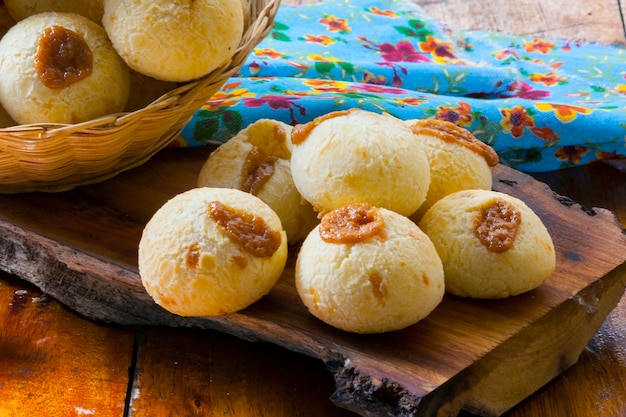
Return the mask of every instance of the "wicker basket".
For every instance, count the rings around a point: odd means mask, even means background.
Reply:
[[[0,129],[0,193],[6,194],[35,191],[60,192],[82,185],[100,182],[144,163],[173,140],[190,120],[191,116],[237,72],[253,49],[270,32],[280,0],[250,0],[250,20],[239,47],[231,61],[201,79],[181,85],[143,108],[132,112],[110,115],[79,124],[43,124],[21,125]]]

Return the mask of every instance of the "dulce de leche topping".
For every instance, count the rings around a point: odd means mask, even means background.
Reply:
[[[199,263],[201,252],[199,245],[196,243],[191,243],[187,249],[185,258],[185,262],[187,267],[192,269],[197,267]]]
[[[499,159],[498,155],[492,148],[476,138],[471,132],[450,122],[433,119],[413,120],[410,126],[414,134],[418,134],[423,133],[425,129],[430,134],[436,135],[439,139],[458,144],[463,146],[482,156],[490,167],[497,166]]]
[[[52,26],[45,29],[39,39],[39,43],[34,61],[35,69],[41,81],[46,87],[54,89],[62,89],[89,76],[92,72],[93,66],[93,56],[89,47],[81,35],[73,31],[60,26]]]
[[[240,185],[240,189],[256,196],[262,187],[273,175],[275,164],[278,158],[274,156],[268,155],[259,148],[255,146],[248,152],[242,168],[242,180]]]
[[[237,244],[245,251],[256,257],[270,257],[277,251],[281,244],[282,237],[279,231],[271,229],[261,217],[245,211],[228,206],[218,201],[214,201],[209,204],[208,210],[210,217],[215,220],[223,233],[233,242]]]
[[[292,130],[291,136],[291,140],[293,145],[297,145],[303,143],[307,138],[313,129],[323,122],[330,119],[346,115],[357,110],[355,109],[350,109],[348,110],[342,110],[328,113],[318,117],[311,121],[305,124],[299,124],[295,126]]]
[[[518,232],[521,221],[521,213],[514,207],[503,199],[495,199],[479,209],[474,219],[474,230],[475,234],[483,245],[490,251],[498,253],[505,252],[511,248]]]
[[[383,231],[384,222],[378,208],[374,207],[367,203],[358,203],[356,204],[349,204],[334,210],[323,216],[320,224],[319,231],[321,237],[325,242],[332,243],[358,243],[366,240],[379,234]]]

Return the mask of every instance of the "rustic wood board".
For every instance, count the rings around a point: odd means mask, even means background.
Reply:
[[[0,417],[14,417],[102,415],[101,411],[108,412],[108,416],[124,416],[128,382],[128,371],[132,364],[132,355],[135,332],[130,328],[119,326],[104,326],[82,318],[23,281],[0,272],[0,337]]]
[[[322,360],[335,378],[337,388],[331,399],[338,405],[366,416],[455,416],[462,408],[487,416],[499,416],[575,362],[583,348],[624,293],[626,278],[626,235],[610,211],[585,208],[552,193],[549,188],[526,175],[501,165],[494,169],[494,188],[521,198],[539,214],[553,236],[557,251],[557,272],[545,285],[532,292],[502,301],[468,300],[449,296],[428,318],[403,331],[380,335],[354,335],[334,329],[310,316],[298,298],[293,283],[293,255],[282,279],[267,297],[240,313],[214,319],[177,317],[156,306],[142,287],[136,268],[137,247],[144,224],[167,199],[193,186],[200,167],[210,149],[171,149],[161,152],[147,164],[108,181],[57,194],[33,193],[0,196],[0,268],[21,277],[81,314],[95,320],[126,325],[159,325],[216,329],[249,340],[268,341]]]

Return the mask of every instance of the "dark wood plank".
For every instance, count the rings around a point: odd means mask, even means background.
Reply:
[[[200,332],[188,329],[144,328],[140,333],[132,401],[128,417],[169,416],[175,410],[177,416],[188,416],[197,415],[206,417],[239,416],[264,416],[280,417],[303,416],[323,416],[332,417],[353,415],[327,401],[333,390],[332,376],[326,372],[321,362],[266,343],[249,343],[225,334],[213,331]],[[258,363],[266,363],[268,367],[259,367]]]
[[[0,414],[4,417],[101,415],[123,417],[129,378],[128,370],[131,364],[134,335],[133,330],[111,326],[102,326],[86,320],[68,309],[30,284],[2,273],[0,281]]]

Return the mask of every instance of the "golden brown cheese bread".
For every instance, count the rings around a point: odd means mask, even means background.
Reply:
[[[132,69],[154,78],[166,81],[185,82],[200,78],[229,61],[235,53],[243,35],[244,17],[241,0],[104,0],[103,25],[117,51]]]
[[[198,176],[197,186],[236,188],[254,194],[270,206],[279,216],[290,243],[294,243],[303,239],[318,222],[317,215],[310,204],[303,199],[293,183],[290,165],[291,149],[290,134],[293,127],[279,121],[267,119],[261,119],[253,123],[213,151],[203,165]]]
[[[130,85],[128,68],[114,50],[103,28],[90,20],[77,14],[49,12],[34,15],[16,23],[0,41],[0,101],[13,120],[19,124],[40,123],[77,123],[122,111],[128,99]]]
[[[488,190],[464,190],[449,195],[436,202],[421,219],[419,226],[432,240],[443,263],[447,291],[454,295],[477,298],[503,298],[523,293],[538,287],[552,275],[556,266],[555,248],[550,234],[537,214],[522,201],[507,194]]]
[[[330,325],[346,331],[358,333],[378,333],[398,330],[414,324],[431,313],[442,300],[445,288],[442,263],[432,242],[410,219],[384,208],[377,208],[366,203],[345,205],[328,213],[304,241],[297,257],[295,272],[296,288],[301,299],[310,312],[316,317]]]
[[[138,259],[139,271],[143,285],[155,302],[170,312],[183,316],[214,316],[232,313],[247,307],[269,292],[282,274],[287,258],[287,239],[278,217],[273,210],[258,198],[248,193],[233,189],[204,187],[193,189],[173,197],[160,208],[146,225],[140,241]]]
[[[429,164],[423,147],[406,124],[393,116],[356,109],[333,112],[302,125],[297,125],[292,132],[293,146],[291,164],[293,181],[304,198],[321,214],[350,203],[367,202],[375,206],[386,208],[407,216],[415,212],[425,200],[430,182]]]
[[[425,202],[411,217],[417,222],[430,206],[443,197],[454,192],[469,189],[482,189],[489,190],[492,186],[492,167],[498,164],[499,157],[493,149],[479,140],[467,130],[450,122],[429,119],[427,120],[410,120],[406,121],[419,141],[425,145],[424,149],[429,160],[431,180]]]

